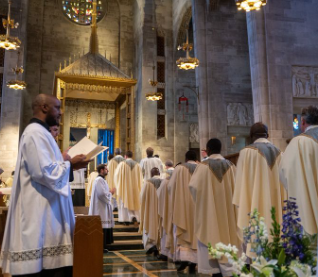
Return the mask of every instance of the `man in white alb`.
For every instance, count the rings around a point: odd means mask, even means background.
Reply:
[[[153,148],[149,147],[146,150],[147,158],[145,158],[140,161],[140,165],[143,173],[144,179],[145,180],[147,180],[151,178],[151,169],[156,167],[157,168],[159,169],[160,174],[163,174],[163,166],[162,161],[158,158],[153,156],[154,152]]]
[[[78,155],[71,159],[66,153],[61,154],[57,144],[49,130],[49,126],[58,125],[61,115],[61,103],[55,96],[40,93],[35,99],[32,105],[33,117],[23,133],[20,140],[19,150],[12,190],[11,199],[1,252],[1,263],[2,273],[9,273],[13,276],[58,276],[65,277],[72,276],[73,254],[73,234],[75,221],[69,183],[70,172],[74,169],[85,168],[88,163],[84,155]]]
[[[118,222],[124,222],[127,226],[131,221],[135,220],[139,222],[140,214],[140,194],[143,182],[142,172],[140,167],[138,163],[132,159],[133,155],[132,151],[127,151],[125,155],[125,161],[121,162],[118,166],[116,170],[114,180],[116,185],[116,189],[118,198]]]
[[[310,106],[302,110],[300,126],[301,124],[301,129],[304,133],[292,139],[283,156],[280,166],[280,180],[288,191],[288,196],[295,198],[298,206],[302,226],[306,232],[312,235],[317,233],[318,215],[318,107]]]
[[[101,219],[104,236],[103,245],[104,253],[108,253],[107,246],[113,242],[113,232],[114,222],[112,208],[112,196],[115,192],[115,188],[109,189],[108,185],[104,177],[108,174],[107,166],[101,163],[97,168],[98,175],[93,184],[91,199],[89,211],[89,215],[100,215]]]

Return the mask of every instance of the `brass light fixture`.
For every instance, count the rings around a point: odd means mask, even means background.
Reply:
[[[261,7],[266,5],[267,4],[267,0],[236,0],[236,4],[238,8],[238,10],[242,10],[242,9],[248,12],[252,10],[260,10]]]
[[[146,95],[146,99],[150,101],[157,101],[161,100],[163,96],[162,93],[157,92],[151,92],[152,93],[147,93]],[[155,87],[157,86],[158,82],[159,81],[155,81],[155,66],[153,66],[153,80],[149,79],[149,83],[153,88],[154,91],[155,91]]]
[[[199,61],[197,58],[193,57],[190,56],[189,52],[193,49],[193,45],[191,44],[189,44],[188,37],[188,31],[187,29],[186,38],[186,43],[182,43],[184,44],[182,46],[178,46],[177,50],[181,50],[181,49],[186,52],[186,57],[182,57],[177,60],[176,63],[179,68],[185,70],[194,69],[199,66]]]
[[[14,28],[18,28],[19,24],[20,23],[14,23],[14,21],[15,20],[11,19],[11,1],[9,0],[8,3],[8,15],[7,20],[3,19],[3,25],[5,29],[6,27],[6,34],[4,35],[0,35],[0,48],[4,48],[6,50],[15,50],[20,47],[21,43],[21,41],[16,37],[10,36],[10,29]]]
[[[16,77],[15,80],[11,80],[7,82],[7,86],[12,89],[17,90],[22,90],[26,88],[27,84],[23,81],[17,79],[18,75],[23,73],[24,71],[23,67],[22,66],[20,67],[18,66],[20,58],[20,52],[18,52],[18,60],[17,64],[15,68],[12,68],[12,70],[14,73]]]

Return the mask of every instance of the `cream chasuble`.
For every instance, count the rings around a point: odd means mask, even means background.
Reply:
[[[151,169],[156,167],[157,168],[159,169],[161,175],[164,173],[162,161],[158,158],[154,157],[148,158],[149,157],[142,159],[140,162],[140,164],[144,178],[144,180],[147,180],[151,178]]]
[[[211,275],[221,272],[225,276],[231,276],[234,269],[223,261],[212,260],[208,253],[208,242],[214,247],[216,243],[221,242],[227,245],[230,244],[240,248],[240,242],[237,233],[236,214],[235,207],[232,203],[235,179],[235,166],[229,161],[225,159],[219,154],[214,154],[197,166],[197,168],[192,177],[189,186],[195,205],[195,212],[194,219],[195,233],[198,240],[198,272]]]
[[[171,221],[174,226],[174,234],[176,237],[175,245],[178,247],[175,250],[175,259],[185,261],[196,263],[197,240],[194,231],[194,203],[189,190],[189,184],[191,177],[197,166],[197,164],[193,161],[189,161],[179,165],[175,168],[174,172],[169,181],[169,190],[171,205]],[[169,239],[171,238],[171,231],[168,235]]]
[[[135,216],[138,222],[139,219],[140,201],[140,195],[141,189],[143,182],[143,178],[141,168],[137,162],[129,158],[119,164],[115,172],[114,181],[116,185],[117,194],[119,202],[119,221],[131,221],[131,218]]]
[[[147,250],[153,246],[158,244],[158,240],[159,236],[158,235],[159,227],[158,204],[157,189],[159,188],[162,181],[159,176],[155,176],[147,181],[146,180],[142,188],[141,195],[140,223],[139,229],[139,233],[143,233],[143,238],[144,248]]]
[[[313,126],[308,128],[304,133],[292,139],[283,156],[280,166],[280,178],[285,187],[288,191],[288,196],[296,198],[296,201],[299,208],[299,213],[301,220],[300,225],[301,223],[306,232],[312,235],[317,233],[318,215],[318,126]]]
[[[116,183],[115,185],[114,178],[116,169],[121,162],[125,160],[121,155],[116,155],[113,159],[108,162],[108,167],[107,165],[108,173],[108,174],[106,178],[108,185],[110,189],[116,188]],[[112,196],[115,197],[115,195]]]
[[[38,123],[32,123],[27,126],[21,137],[17,162],[15,170],[15,176],[12,188],[11,199],[3,241],[1,253],[1,263],[2,273],[9,273],[13,275],[18,275],[36,273],[44,269],[51,269],[73,265],[73,248],[72,243],[75,220],[69,183],[70,162],[64,162],[60,151],[50,132]]]
[[[286,197],[286,192],[279,180],[279,165],[282,155],[281,151],[272,144],[266,138],[260,138],[250,145],[241,150],[237,166],[235,187],[233,199],[233,203],[238,207],[238,219],[237,224],[241,231],[242,229],[248,226],[249,220],[249,213],[256,209],[257,209],[261,216],[265,218],[265,222],[267,226],[268,234],[271,227],[271,215],[270,211],[272,207],[276,207],[276,218],[278,223],[282,224],[282,212],[283,202]]]
[[[89,175],[88,180],[87,190],[86,192],[89,199],[90,201],[91,197],[93,184],[98,175],[98,172],[96,171],[94,171]]]
[[[90,205],[89,210],[89,215],[97,215],[101,216],[102,228],[113,228],[114,226],[114,222],[112,208],[112,194],[110,193],[108,185],[106,181],[102,176],[98,176],[95,180],[93,185]]]
[[[161,240],[161,244],[160,251],[161,249],[161,254],[166,256],[170,258],[174,258],[170,250],[175,250],[171,246],[173,243],[173,236],[168,237],[168,233],[172,234],[172,230],[173,226],[169,216],[169,214],[171,211],[171,205],[168,190],[168,184],[171,177],[174,171],[174,168],[169,168],[165,174],[166,178],[162,181],[160,186],[157,191],[158,199],[158,204],[159,226],[159,233]]]
[[[195,232],[197,239],[207,246],[209,242],[214,247],[216,243],[221,242],[227,245],[230,244],[237,246],[239,248],[240,243],[237,235],[236,216],[235,207],[232,203],[235,179],[235,166],[229,161],[225,159],[220,155],[211,155],[210,158],[206,159],[200,164],[197,167],[191,179],[189,186],[194,202],[194,220]]]

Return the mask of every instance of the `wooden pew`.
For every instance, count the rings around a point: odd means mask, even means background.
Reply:
[[[74,249],[73,272],[73,277],[85,277],[90,276],[99,277],[103,276],[103,233],[101,221],[100,216],[77,216],[76,219],[74,235]]]

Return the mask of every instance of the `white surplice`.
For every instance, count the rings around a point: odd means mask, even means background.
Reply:
[[[64,162],[58,146],[49,131],[37,123],[30,123],[23,133],[20,141],[20,145],[12,190],[11,199],[3,241],[1,253],[1,264],[2,272],[13,275],[30,274],[39,272],[43,269],[51,269],[73,265],[73,248],[72,243],[75,221],[69,182],[70,162]]]
[[[98,215],[101,217],[102,227],[104,229],[113,228],[114,226],[114,222],[112,208],[112,195],[110,191],[107,183],[105,179],[100,176],[98,176],[95,180],[93,184],[91,199],[89,210],[89,215]]]
[[[162,162],[159,158],[155,157],[153,157],[147,158],[149,157],[142,159],[140,162],[140,164],[144,178],[144,180],[147,180],[151,178],[151,169],[156,168],[158,168],[160,172],[160,174],[163,174],[164,170],[163,171],[163,166]]]

